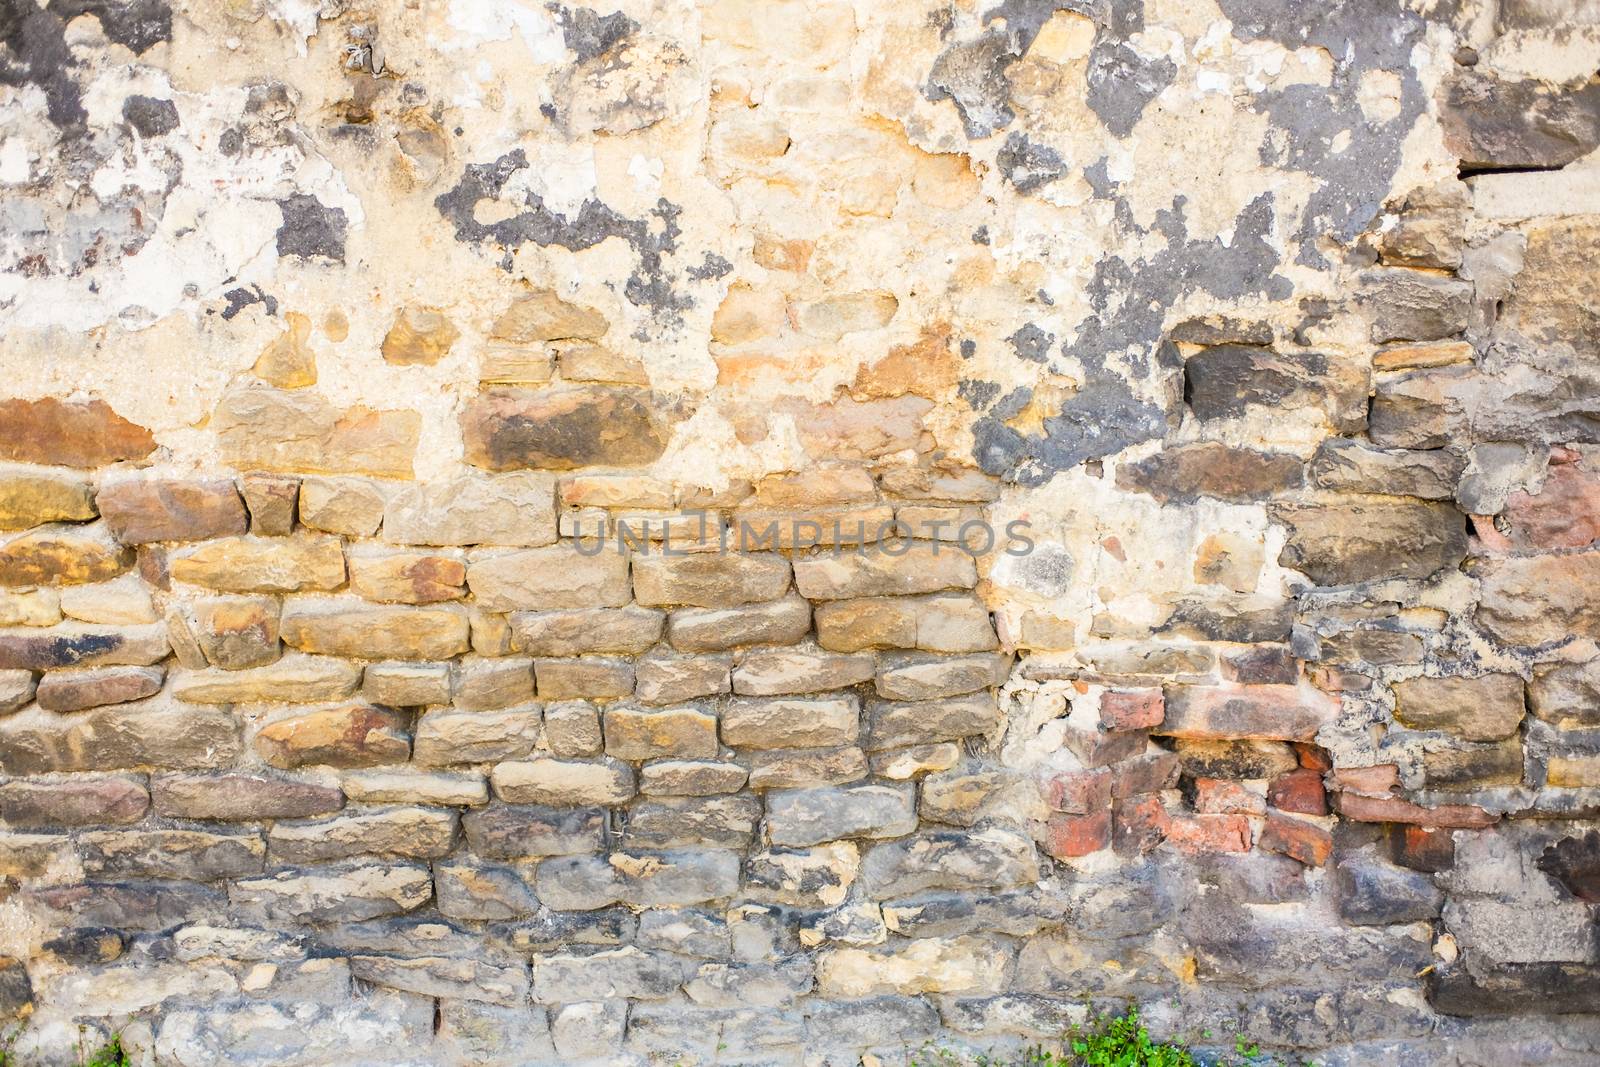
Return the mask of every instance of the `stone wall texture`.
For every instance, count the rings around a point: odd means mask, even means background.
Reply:
[[[1600,8],[1591,0],[632,0],[618,8],[488,0],[2,0],[0,6],[0,1017],[24,1063],[54,1065],[115,1032],[141,1065],[901,1065],[923,1045],[1005,1055],[1133,1000],[1156,1031],[1227,1046],[1238,1028],[1289,1062],[1499,1067],[1600,1063]]]

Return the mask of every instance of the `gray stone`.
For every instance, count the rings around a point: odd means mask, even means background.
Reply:
[[[767,798],[767,834],[774,845],[807,846],[845,838],[875,838],[900,837],[916,829],[915,792],[913,788],[864,784],[860,785],[773,792]]]
[[[536,881],[537,893],[547,906],[562,910],[593,910],[620,903],[638,908],[695,905],[736,894],[739,886],[739,856],[735,852],[716,850],[676,850],[659,852],[618,852],[557,857],[539,864]]]
[[[307,922],[344,923],[403,913],[424,905],[432,896],[432,880],[426,866],[371,864],[344,868],[321,868],[303,871],[283,870],[264,877],[234,881],[229,887],[229,900],[237,907],[276,922]]]
[[[907,839],[873,847],[862,861],[861,882],[872,899],[884,899],[935,890],[999,889],[1036,882],[1040,875],[1039,862],[1032,841],[1023,834],[997,827],[967,832],[939,830],[925,832]]]
[[[553,755],[564,757],[579,757],[600,755],[603,745],[603,728],[599,710],[593,705],[583,702],[565,702],[548,705],[544,712],[546,741]]]
[[[1363,493],[1386,493],[1432,500],[1450,500],[1466,462],[1460,456],[1443,450],[1427,451],[1378,449],[1355,440],[1333,437],[1323,441],[1309,467],[1312,483],[1321,489]]]
[[[265,864],[266,848],[258,832],[221,833],[181,829],[91,831],[79,834],[76,841],[86,873],[92,877],[177,879],[202,882],[260,874]]]
[[[1473,289],[1470,283],[1449,276],[1400,268],[1383,268],[1366,272],[1361,276],[1362,288],[1359,299],[1371,317],[1370,339],[1378,343],[1401,340],[1425,341],[1446,338],[1462,332],[1466,327],[1471,306]]]
[[[404,959],[390,957],[357,955],[350,958],[351,975],[366,982],[424,996],[469,999],[509,1006],[519,1005],[526,1000],[530,986],[529,971],[524,965],[496,966],[476,960],[432,957]]]
[[[412,859],[435,859],[447,854],[455,842],[457,817],[454,811],[411,807],[391,807],[374,809],[348,809],[335,816],[301,822],[282,820],[275,822],[268,832],[268,844],[274,861],[291,864],[308,864],[368,855],[397,856]]]
[[[642,794],[658,796],[706,796],[736,792],[744,786],[750,774],[743,766],[732,763],[690,760],[660,760],[644,764],[640,771],[639,790]]]
[[[514,950],[520,953],[559,951],[586,945],[614,946],[631,942],[639,923],[633,912],[625,907],[611,907],[592,911],[554,911],[543,907],[532,917],[503,930]]]
[[[475,921],[498,922],[524,917],[538,910],[539,902],[532,885],[531,871],[516,866],[482,863],[463,858],[457,861],[435,863],[434,870],[436,905],[441,914],[454,919]]]
[[[1594,963],[1600,938],[1590,907],[1580,901],[1544,902],[1532,907],[1529,901],[1451,898],[1443,908],[1443,923],[1469,954],[1480,953],[1490,962],[1504,964],[1567,963]]]
[[[708,911],[685,908],[681,909],[647,911],[641,916],[636,941],[638,947],[710,959],[727,959],[732,951],[726,919]]]
[[[547,856],[557,856],[594,851],[603,847],[607,819],[604,810],[597,808],[557,809],[544,807],[496,805],[464,814],[461,821],[472,854],[485,859],[512,859]]]
[[[628,822],[621,838],[624,847],[656,849],[688,847],[728,848],[742,850],[751,843],[762,814],[761,800],[747,794],[704,797],[666,798],[638,803],[631,808]]]
[[[456,1056],[458,1062],[472,1063],[476,1067],[514,1067],[531,1059],[537,1062],[554,1061],[556,1054],[546,1013],[542,1007],[525,1004],[509,1007],[473,1000],[443,998],[438,1003],[438,1024],[436,1040],[443,1054]]]
[[[752,752],[749,756],[749,783],[752,789],[790,789],[845,784],[866,777],[869,769],[865,751],[855,746],[842,746],[824,749],[781,749]]]
[[[1342,858],[1337,865],[1340,915],[1348,922],[1358,925],[1389,925],[1433,920],[1439,917],[1444,895],[1427,874],[1379,862],[1366,854],[1354,854]]]
[[[652,953],[631,946],[583,955],[566,954],[541,956],[534,959],[534,996],[538,1001],[551,1004],[563,1004],[619,998],[649,1000],[662,999],[676,992],[693,970],[694,963],[665,953]]]
[[[628,1002],[620,999],[563,1004],[555,1010],[551,1024],[555,1050],[567,1064],[589,1060],[601,1060],[620,1052],[629,1012]]]

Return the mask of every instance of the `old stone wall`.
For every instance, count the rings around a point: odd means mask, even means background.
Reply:
[[[586,8],[502,0],[4,0],[0,16],[0,1014],[24,1063],[74,1063],[72,1049],[118,1032],[138,1063],[167,1065],[902,1064],[923,1045],[1004,1055],[1131,999],[1157,1030],[1232,1050],[1236,1030],[1295,1062],[1496,1066],[1600,1063],[1600,81],[1600,11],[1591,0],[706,0]]]

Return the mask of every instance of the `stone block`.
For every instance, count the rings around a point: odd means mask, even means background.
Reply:
[[[132,544],[166,541],[199,541],[245,533],[248,523],[245,507],[233,483],[225,480],[191,481],[141,478],[116,481],[102,485],[96,496],[96,504],[109,529],[121,543]]]

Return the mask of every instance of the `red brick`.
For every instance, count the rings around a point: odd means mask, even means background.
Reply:
[[[1267,800],[1272,807],[1283,811],[1324,817],[1328,812],[1322,772],[1304,767],[1277,778],[1269,785]]]
[[[1374,797],[1386,797],[1399,787],[1398,767],[1394,763],[1367,767],[1340,768],[1332,772],[1329,787],[1336,791],[1343,791]]]
[[[1110,809],[1103,809],[1090,814],[1052,816],[1047,822],[1044,849],[1050,855],[1061,859],[1081,857],[1108,847],[1111,840],[1112,819]]]
[[[1236,853],[1248,851],[1251,844],[1252,832],[1249,818],[1243,815],[1231,814],[1200,814],[1200,815],[1169,818],[1166,835],[1167,841],[1181,851],[1192,853]]]
[[[1255,685],[1224,687],[1175,686],[1167,691],[1164,723],[1157,732],[1167,736],[1192,739],[1249,739],[1311,741],[1322,726],[1332,721],[1339,710],[1337,701],[1314,689],[1282,685]]]
[[[1194,809],[1197,813],[1210,814],[1227,814],[1260,815],[1266,812],[1266,798],[1239,782],[1220,779],[1199,778],[1194,781],[1195,790]]]
[[[1337,794],[1337,809],[1343,817],[1356,821],[1409,823],[1429,827],[1479,829],[1494,825],[1500,818],[1474,805],[1457,804],[1428,808],[1394,797],[1376,798],[1346,792]]]
[[[1259,843],[1261,850],[1285,855],[1307,866],[1323,866],[1331,854],[1333,843],[1332,834],[1322,827],[1309,822],[1270,812],[1266,818]]]
[[[1110,690],[1102,694],[1100,704],[1100,725],[1108,732],[1158,726],[1164,718],[1164,694],[1160,689],[1150,688],[1133,690]]]
[[[1083,815],[1109,807],[1112,794],[1112,771],[1104,769],[1095,769],[1054,774],[1043,779],[1040,784],[1047,805],[1054,811]]]
[[[1180,762],[1176,753],[1166,751],[1154,752],[1115,764],[1110,769],[1113,775],[1112,794],[1116,799],[1123,799],[1140,794],[1154,793],[1174,787],[1178,782],[1180,771]]]
[[[1331,770],[1333,765],[1330,754],[1324,749],[1314,744],[1303,742],[1296,742],[1292,745],[1302,767],[1310,768],[1323,772]]]
[[[1159,798],[1153,795],[1142,795],[1131,799],[1118,801],[1113,810],[1113,845],[1120,854],[1146,853],[1152,850],[1164,840],[1170,820]]]
[[[1389,851],[1394,862],[1401,866],[1428,873],[1437,873],[1453,868],[1455,857],[1454,830],[1436,829],[1413,825],[1397,825],[1390,828],[1389,839]]]

